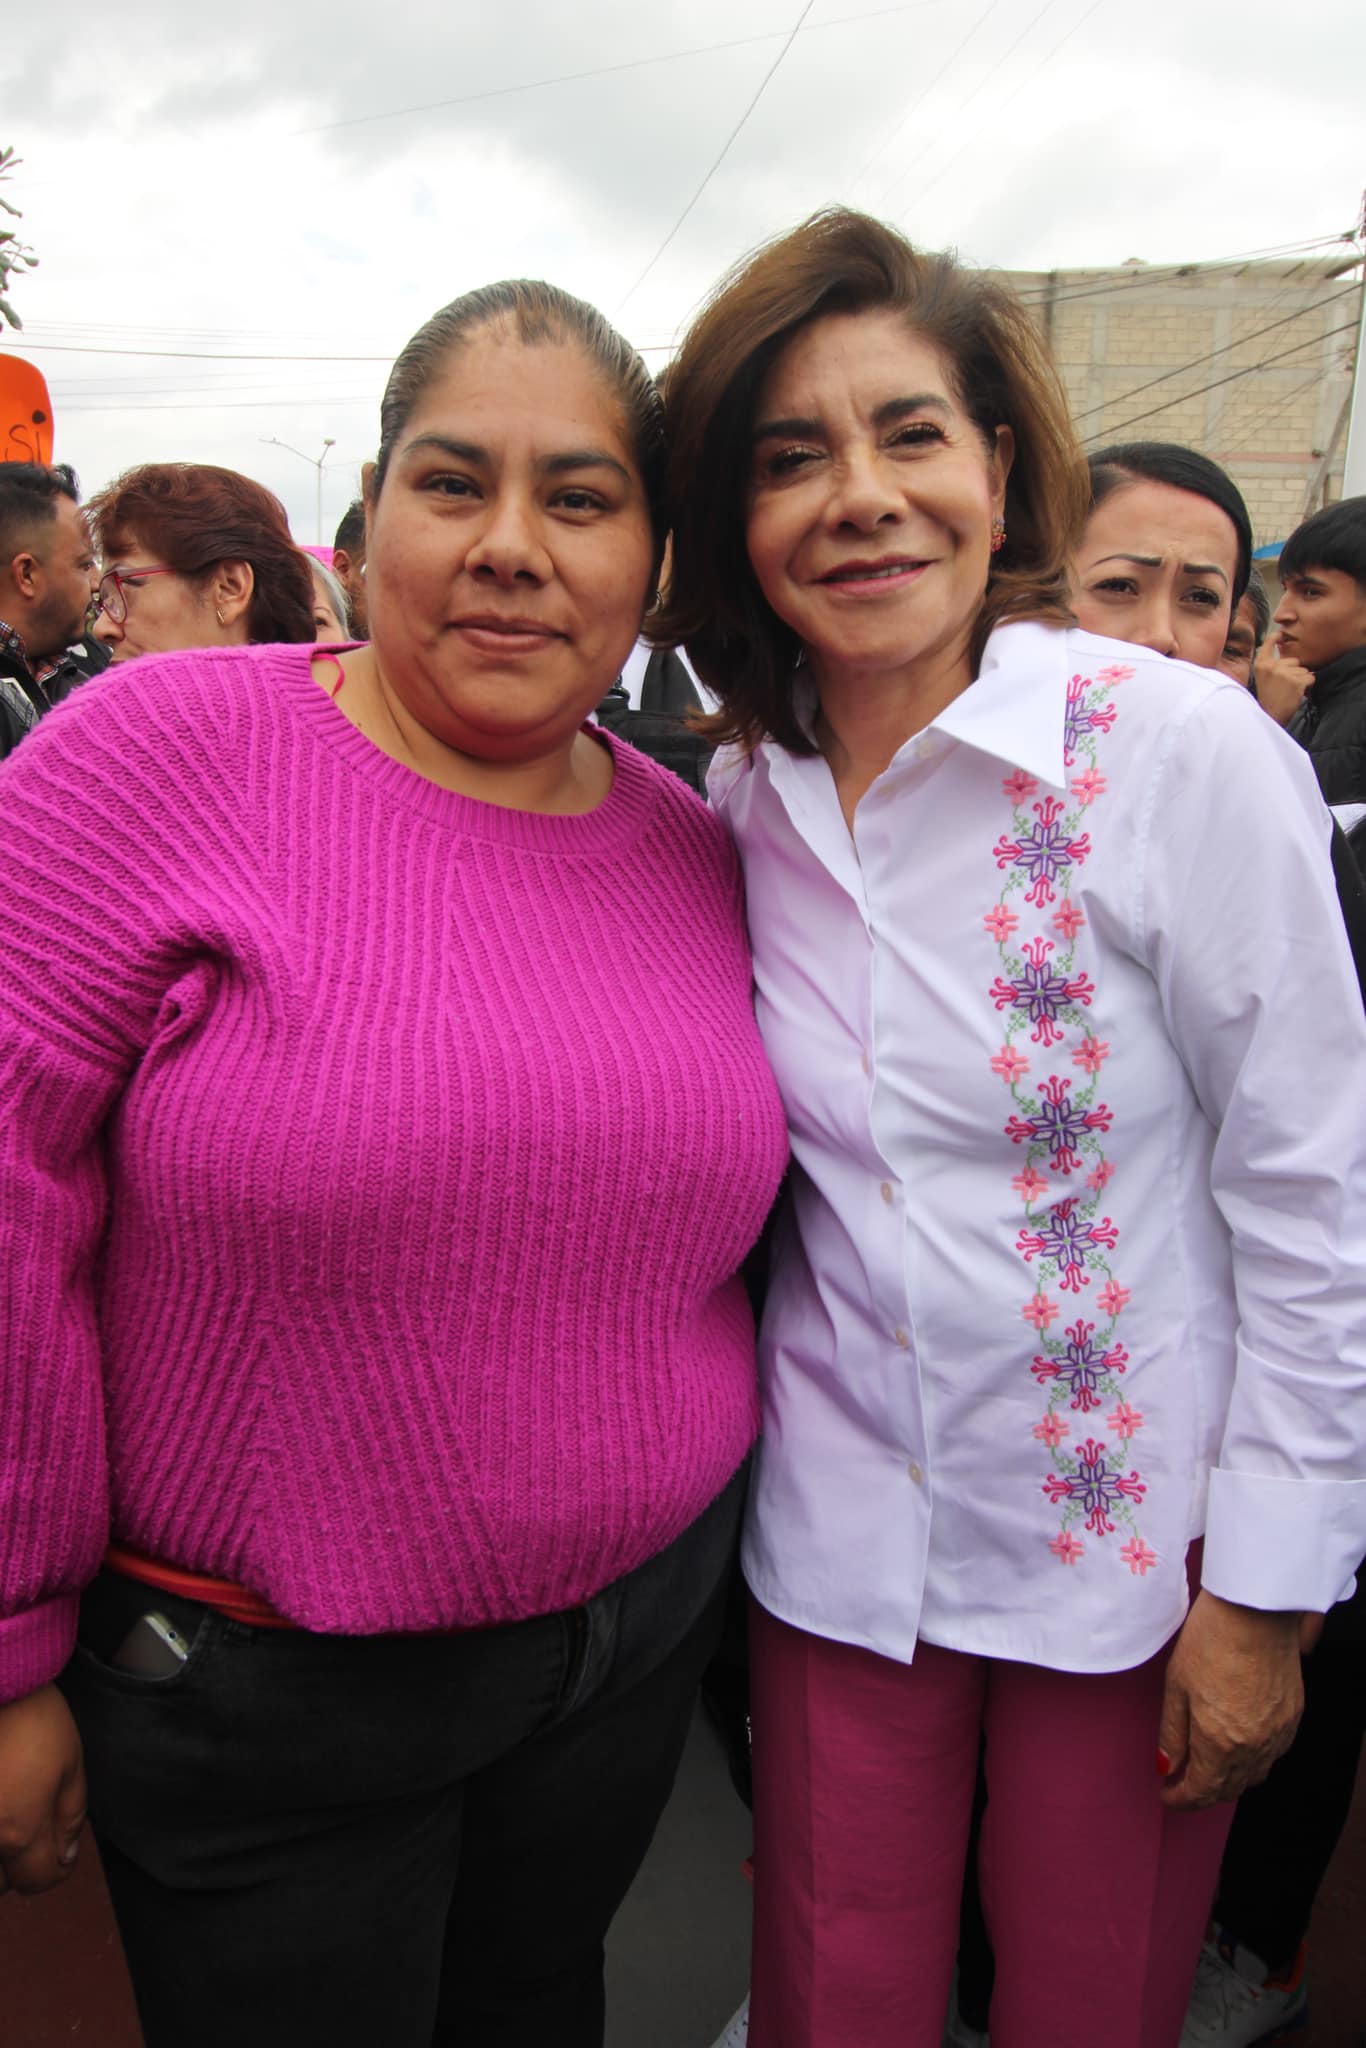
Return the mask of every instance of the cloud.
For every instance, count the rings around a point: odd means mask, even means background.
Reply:
[[[425,315],[463,289],[504,274],[546,275],[617,313],[737,125],[800,10],[799,0],[705,0],[644,10],[623,0],[359,8],[352,0],[241,0],[229,16],[134,0],[113,19],[89,0],[34,14],[10,57],[22,170],[11,190],[42,261],[18,301],[33,340],[385,358],[377,364],[226,362],[32,353],[52,383],[60,448],[95,482],[145,455],[186,455],[252,470],[282,492],[302,531],[312,534],[314,477],[307,462],[261,445],[272,434],[313,454],[326,433],[338,443],[323,510],[342,509],[372,439],[385,365]],[[928,244],[955,244],[982,263],[1043,267],[1206,258],[1347,226],[1359,199],[1359,80],[1366,28],[1355,0],[1316,0],[1313,67],[1283,62],[1279,19],[1229,0],[1149,0],[1140,17],[1105,0],[1057,0],[1041,14],[1005,0],[929,0],[880,13],[866,0],[821,0],[666,252],[626,305],[622,323],[640,344],[668,344],[719,273],[747,248],[833,197],[877,207]],[[639,61],[722,41],[742,46],[650,63]],[[536,84],[566,74],[630,65],[596,77]],[[492,95],[449,108],[421,104],[468,94]]]

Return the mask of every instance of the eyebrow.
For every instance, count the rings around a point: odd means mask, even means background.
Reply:
[[[953,410],[949,402],[941,394],[930,392],[893,398],[885,401],[874,410],[872,420],[876,427],[884,427],[910,414],[928,409],[949,417]],[[822,431],[820,422],[813,417],[789,417],[760,422],[754,428],[751,435],[752,445],[771,438],[816,438]]]
[[[1161,568],[1164,559],[1159,556],[1149,556],[1126,552],[1120,552],[1098,559],[1090,565],[1093,569],[1114,561],[1121,561],[1148,568]],[[1227,582],[1229,578],[1224,570],[1215,564],[1185,562],[1180,565],[1183,574],[1216,576]]]
[[[608,468],[630,483],[632,475],[625,465],[607,450],[588,448],[567,450],[539,459],[535,467],[552,476],[592,468]],[[420,450],[435,450],[476,467],[490,465],[489,450],[478,444],[468,443],[430,432],[417,437],[406,446],[405,455]]]

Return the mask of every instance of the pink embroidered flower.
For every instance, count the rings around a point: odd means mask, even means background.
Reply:
[[[1110,1048],[1107,1041],[1102,1041],[1088,1032],[1084,1037],[1082,1043],[1072,1054],[1072,1061],[1092,1075],[1098,1073],[1105,1059],[1109,1056]]]
[[[1127,1441],[1143,1426],[1144,1418],[1142,1412],[1134,1409],[1128,1401],[1121,1401],[1107,1419],[1108,1426]]]
[[[1101,683],[1114,684],[1130,679],[1134,674],[1135,670],[1131,664],[1115,663],[1098,670],[1096,674],[1096,680]]]
[[[1138,1537],[1133,1537],[1120,1551],[1120,1556],[1129,1566],[1131,1574],[1143,1576],[1158,1563],[1157,1554]]]
[[[1019,923],[1019,918],[1003,904],[996,904],[984,917],[983,922],[986,929],[999,944],[1003,944]]]
[[[1021,1310],[1022,1317],[1040,1331],[1046,1331],[1050,1324],[1061,1312],[1057,1303],[1050,1300],[1040,1292],[1030,1299]]]
[[[1117,1316],[1131,1299],[1131,1290],[1122,1287],[1112,1278],[1099,1293],[1097,1297],[1098,1304],[1108,1316]]]
[[[1087,1178],[1087,1186],[1098,1192],[1102,1190],[1113,1176],[1114,1167],[1108,1160],[1101,1160]],[[1104,1299],[1103,1294],[1100,1299]]]
[[[1052,921],[1054,927],[1069,944],[1074,940],[1077,934],[1086,925],[1086,919],[1077,907],[1069,900],[1054,914]]]
[[[1089,767],[1074,778],[1071,786],[1073,794],[1079,799],[1083,806],[1088,806],[1107,788],[1107,778],[1093,767]]]
[[[1084,1555],[1084,1547],[1080,1540],[1068,1532],[1063,1532],[1051,1541],[1048,1546],[1051,1552],[1063,1563],[1070,1566],[1074,1565]]]
[[[990,1062],[992,1070],[1006,1080],[1012,1088],[1029,1071],[1029,1061],[1022,1053],[1008,1045],[1004,1045]]]
[[[1003,791],[1018,808],[1026,800],[1037,792],[1038,782],[1022,769],[1018,768],[1002,784]]]
[[[1033,1203],[1040,1194],[1045,1191],[1049,1184],[1046,1178],[1031,1165],[1012,1178],[1012,1187],[1028,1205]]]
[[[1033,1437],[1046,1443],[1050,1449],[1057,1449],[1062,1440],[1070,1435],[1070,1426],[1056,1415],[1050,1412],[1033,1429]]]

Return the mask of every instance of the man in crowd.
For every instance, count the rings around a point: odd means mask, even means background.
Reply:
[[[1280,554],[1279,574],[1286,593],[1274,616],[1274,651],[1269,646],[1257,660],[1256,678],[1259,700],[1311,754],[1325,799],[1332,806],[1366,802],[1366,497],[1353,497],[1316,513],[1293,533]]]
[[[331,568],[346,592],[350,609],[352,630],[358,640],[368,639],[369,633],[364,571],[365,557],[365,517],[363,500],[357,499],[350,505],[336,531]]]
[[[47,710],[101,662],[76,647],[97,582],[95,557],[72,471],[68,467],[0,462],[0,757],[9,753]]]

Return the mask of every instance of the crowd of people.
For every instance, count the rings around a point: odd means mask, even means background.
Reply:
[[[8,1225],[0,1401],[0,1889],[43,1892],[73,1868],[89,1807],[149,2047],[602,2048],[604,1938],[668,1799],[697,1694],[747,1585],[755,1854],[753,1992],[723,2038],[757,2048],[1242,2048],[1303,2018],[1308,1916],[1348,1808],[1362,1738],[1366,1524],[1366,897],[1353,839],[1366,817],[1366,499],[1330,505],[1285,544],[1273,618],[1238,488],[1203,452],[1147,441],[1084,456],[1045,343],[1010,291],[861,214],[829,209],[759,250],[716,288],[660,381],[596,310],[552,285],[506,281],[459,297],[412,337],[387,380],[377,449],[326,568],[294,545],[280,504],[250,479],[201,463],[141,465],[82,505],[72,471],[0,465],[0,781],[8,866],[0,913],[0,1211]]]

